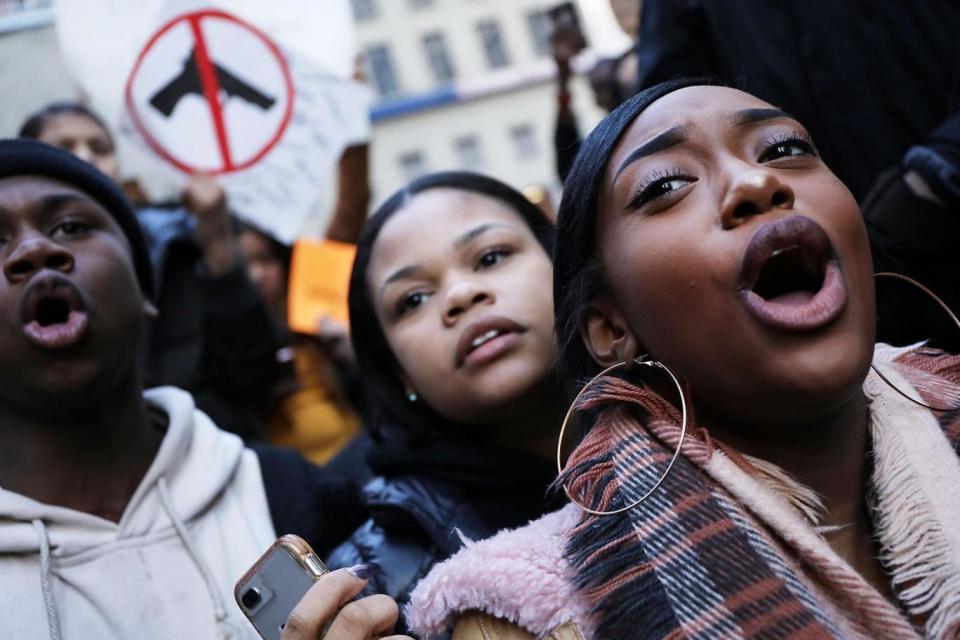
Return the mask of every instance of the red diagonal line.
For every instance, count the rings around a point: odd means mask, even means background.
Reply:
[[[201,16],[191,16],[189,20],[195,42],[195,61],[204,91],[205,98],[210,108],[217,139],[226,172],[231,170],[233,166],[226,129],[219,97],[221,88],[214,67],[209,57],[200,24]]]

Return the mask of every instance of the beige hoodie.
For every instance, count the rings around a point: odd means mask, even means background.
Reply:
[[[275,538],[257,457],[236,436],[217,429],[207,417],[195,409],[191,395],[172,387],[146,391],[146,401],[166,411],[170,424],[158,453],[118,523],[66,508],[43,504],[0,488],[0,639],[9,640],[44,638],[72,640],[113,638],[174,639],[258,638],[233,600],[233,584]]]

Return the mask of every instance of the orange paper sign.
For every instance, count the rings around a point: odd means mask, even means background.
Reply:
[[[347,300],[350,275],[356,251],[355,245],[328,240],[299,239],[294,246],[289,280],[288,301],[288,325],[292,331],[314,335],[320,318],[327,316],[347,326],[349,321]]]

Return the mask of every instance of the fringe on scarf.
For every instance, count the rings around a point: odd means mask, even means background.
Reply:
[[[878,502],[874,514],[878,537],[883,540],[882,560],[892,575],[892,581],[900,600],[917,619],[925,620],[925,634],[932,638],[953,638],[960,635],[960,509],[957,505],[957,487],[944,486],[944,495],[928,495],[930,483],[920,482],[918,465],[959,466],[956,459],[940,461],[927,441],[936,439],[935,418],[929,411],[898,396],[890,396],[883,381],[871,375],[864,388],[873,400],[874,487]],[[943,354],[930,350],[917,350],[904,359],[912,371],[905,370],[921,400],[932,406],[953,407],[960,406],[960,391],[944,374],[957,375],[959,359],[922,357]],[[893,367],[885,367],[885,374],[891,382],[909,393],[910,383]],[[947,436],[957,422],[958,412],[952,411],[940,416],[939,425]],[[933,504],[939,501],[953,502],[952,509],[945,502],[939,518]],[[904,447],[904,438],[914,439],[914,447]],[[953,522],[943,522],[944,511],[951,518]],[[922,447],[928,455],[917,454]]]

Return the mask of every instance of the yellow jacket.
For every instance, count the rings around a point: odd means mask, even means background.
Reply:
[[[296,374],[295,388],[276,401],[266,417],[268,439],[272,444],[293,447],[299,450],[310,460],[319,464],[325,463],[355,437],[360,429],[360,423],[341,386],[331,362],[317,346],[308,342],[300,342],[293,347],[293,362]]]

